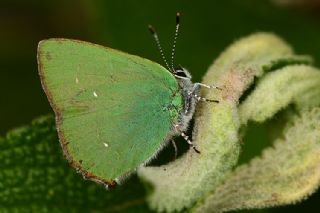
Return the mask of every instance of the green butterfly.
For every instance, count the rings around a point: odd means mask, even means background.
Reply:
[[[114,186],[127,176],[139,166],[148,163],[167,143],[173,136],[182,135],[195,150],[199,152],[185,134],[188,124],[194,113],[197,101],[215,101],[199,97],[199,90],[201,86],[212,88],[214,87],[198,83],[192,83],[190,73],[182,67],[174,70],[173,65],[174,47],[172,54],[172,67],[169,67],[166,61],[156,32],[150,27],[152,33],[168,68],[146,59],[94,44],[77,40],[63,39],[51,39],[40,41],[38,48],[38,56],[39,72],[43,88],[56,115],[56,121],[60,142],[65,155],[69,162],[73,166],[87,178],[110,187]],[[177,13],[177,24],[174,42],[175,46],[179,28],[179,13]]]

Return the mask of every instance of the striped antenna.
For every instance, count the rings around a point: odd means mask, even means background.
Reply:
[[[174,37],[172,50],[171,55],[171,68],[174,72],[174,60],[176,45],[176,43],[179,31],[180,21],[180,14],[178,11],[176,14],[176,27]]]
[[[159,38],[153,26],[151,25],[148,26],[149,30],[154,38],[156,42],[158,48],[160,52],[162,58],[168,69],[169,70],[172,72],[174,71],[172,70],[171,70],[165,56],[162,48],[160,42]]]

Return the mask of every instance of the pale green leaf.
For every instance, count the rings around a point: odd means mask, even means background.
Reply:
[[[315,108],[309,111],[305,111],[301,116],[294,117],[293,125],[288,125],[283,137],[276,140],[273,147],[264,151],[261,157],[254,158],[248,165],[244,165],[238,168],[231,177],[226,180],[225,184],[217,188],[215,192],[207,197],[203,203],[199,203],[194,212],[222,212],[230,210],[241,209],[261,208],[287,204],[292,204],[302,200],[315,191],[320,183],[320,108]]]

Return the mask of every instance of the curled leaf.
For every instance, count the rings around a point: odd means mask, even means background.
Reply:
[[[211,85],[216,85],[221,87],[223,91],[204,91],[203,96],[220,100],[219,105],[201,104],[198,108],[195,120],[195,126],[193,136],[193,141],[201,151],[200,156],[191,150],[179,159],[166,165],[159,167],[143,167],[138,171],[139,176],[153,185],[154,190],[148,198],[149,204],[154,210],[171,212],[190,207],[198,201],[203,199],[212,192],[229,176],[237,162],[240,150],[239,135],[239,130],[241,122],[238,112],[238,105],[240,97],[249,86],[254,82],[254,78],[262,76],[266,71],[291,64],[301,64],[301,57],[294,56],[292,50],[287,44],[277,37],[271,34],[261,33],[242,39],[234,44],[224,52],[210,68],[204,79],[204,83]]]
[[[264,151],[261,157],[253,159],[248,165],[244,165],[240,167],[227,179],[225,183],[217,188],[215,192],[207,197],[204,202],[200,204],[195,208],[195,212],[221,212],[238,209],[261,208],[273,206],[277,205],[292,204],[303,199],[315,191],[320,183],[320,108],[314,108],[314,109],[306,111],[300,116],[296,116],[292,126],[288,127],[284,134],[284,137],[276,140],[273,147]]]
[[[221,212],[238,209],[262,208],[279,205],[290,204],[300,201],[315,191],[318,187],[320,183],[320,107],[320,71],[312,67],[304,65],[291,65],[263,75],[252,92],[243,102],[238,108],[241,122],[242,125],[246,125],[248,121],[263,122],[273,117],[278,111],[282,110],[289,105],[293,105],[295,112],[289,115],[287,124],[283,132],[278,132],[278,137],[275,141],[273,147],[263,151],[262,157],[256,157],[247,165],[239,166],[225,181],[222,185],[218,187],[210,193],[192,209],[196,212]]]
[[[290,104],[294,104],[298,110],[314,107],[320,105],[320,74],[319,70],[309,66],[303,65],[297,65],[293,66],[288,66],[271,73],[266,74],[260,81],[252,94],[240,105],[239,110],[242,123],[245,124],[249,120],[260,122],[272,117],[276,112],[284,108]]]

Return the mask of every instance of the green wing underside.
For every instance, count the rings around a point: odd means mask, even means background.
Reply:
[[[80,166],[82,170],[108,182],[131,171],[151,157],[161,146],[167,137],[173,122],[177,121],[178,115],[182,108],[182,98],[175,78],[164,67],[145,59],[100,46],[84,42],[64,39],[51,39],[40,42],[38,53],[42,83],[48,97],[56,113],[60,140],[64,148],[65,153],[74,166]]]

